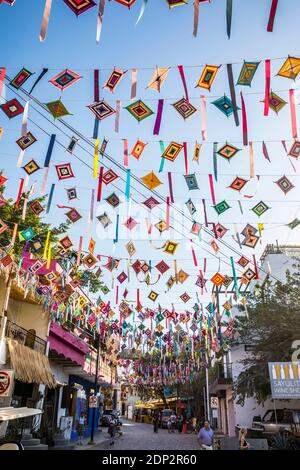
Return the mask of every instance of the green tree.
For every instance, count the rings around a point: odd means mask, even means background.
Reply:
[[[293,352],[292,345],[294,341],[300,339],[300,324],[299,320],[300,310],[300,264],[296,264],[293,276],[287,271],[285,283],[278,282],[272,283],[268,280],[261,286],[255,288],[255,293],[248,296],[247,314],[237,316],[237,327],[239,334],[239,340],[244,344],[252,345],[252,350],[241,362],[243,370],[235,382],[235,390],[239,403],[243,404],[246,397],[253,397],[257,402],[261,403],[271,396],[268,369],[268,362],[285,361],[290,361]]]

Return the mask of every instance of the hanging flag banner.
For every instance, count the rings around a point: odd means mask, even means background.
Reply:
[[[185,170],[185,174],[188,175],[188,157],[187,146],[187,142],[183,142],[184,154]]]
[[[164,102],[163,98],[158,100],[158,105],[156,118],[153,133],[154,135],[158,135],[160,131],[160,129],[162,117]]]
[[[130,186],[131,174],[131,170],[129,169],[127,169],[126,184],[126,189],[125,193],[126,201],[129,202],[130,198]]]
[[[264,116],[268,116],[269,112],[269,108],[270,90],[270,83],[271,67],[271,63],[269,59],[266,59],[265,62],[265,89],[264,108]]]
[[[54,190],[55,188],[55,184],[52,184],[51,187],[49,195],[46,209],[46,213],[48,214],[50,210],[51,205],[53,197]]]
[[[249,153],[250,171],[250,178],[254,178],[255,176],[254,164],[254,160],[253,143],[251,142],[249,142]]]
[[[99,159],[99,141],[98,137],[95,141],[94,156],[93,174],[93,177],[96,178],[98,177],[98,173]]]
[[[213,206],[216,206],[216,203],[215,194],[213,180],[213,175],[211,174],[207,175],[209,176],[209,181],[211,194]]]
[[[171,172],[168,172],[168,179],[169,189],[170,199],[173,204],[174,202],[173,189],[172,180],[172,176]]]
[[[46,0],[43,16],[41,25],[40,34],[39,38],[41,42],[45,40],[46,35],[48,27],[50,15],[51,12],[52,0]]]
[[[269,161],[270,163],[270,159],[266,144],[265,143],[263,140],[262,145],[263,154],[265,158],[265,159]]]
[[[248,145],[248,132],[247,117],[245,103],[244,98],[242,92],[240,94],[241,98],[242,110],[242,118],[243,136],[243,145],[246,146]]]
[[[101,200],[102,186],[103,174],[104,168],[102,165],[100,168],[98,183],[97,196],[97,202],[100,202]]]
[[[290,107],[291,116],[292,132],[292,136],[295,140],[296,139],[298,138],[297,133],[297,126],[296,113],[295,102],[294,89],[290,89],[289,91]]]
[[[159,167],[159,172],[162,172],[164,168],[165,160],[167,160],[163,157],[161,157],[160,168]],[[162,155],[163,155],[165,151],[164,141],[163,143],[163,141],[159,141],[160,145],[161,156]]]
[[[227,0],[226,3],[226,14],[227,30],[227,34],[229,40],[231,35],[232,15],[232,8],[233,0]]]
[[[213,147],[213,159],[214,175],[215,180],[216,182],[218,178],[217,161],[217,147],[218,143],[216,142],[214,142]]]
[[[121,103],[120,99],[119,101],[118,99],[116,102],[116,108],[115,125],[115,132],[118,133],[119,133],[120,121]]]
[[[124,161],[123,163],[125,167],[128,167],[128,141],[127,139],[123,139],[123,144],[124,150],[123,148],[124,157]]]
[[[238,106],[237,108],[236,98],[234,81],[233,76],[232,64],[227,64],[227,71],[229,86],[231,98],[233,112],[236,126],[238,127],[239,125]]]
[[[41,73],[40,74],[37,78],[29,92],[29,95],[31,95],[31,94],[39,82],[44,76],[48,71],[48,68],[43,68]]]
[[[170,228],[170,198],[171,197],[167,196],[166,209],[166,230],[169,230]]]
[[[181,77],[184,89],[186,97],[186,101],[189,102],[189,99],[187,86],[185,77],[184,70],[182,65],[178,65],[178,69]]]

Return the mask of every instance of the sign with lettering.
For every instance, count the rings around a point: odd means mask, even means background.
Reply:
[[[0,397],[10,397],[12,392],[13,381],[14,373],[12,370],[0,370]]]
[[[270,382],[271,386],[272,398],[277,399],[300,399],[300,362],[272,362],[268,364],[269,368],[269,372]]]

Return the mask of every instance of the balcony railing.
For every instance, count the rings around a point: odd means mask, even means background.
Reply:
[[[17,342],[37,351],[41,353],[41,354],[45,354],[47,345],[46,341],[40,338],[35,334],[34,330],[27,330],[14,323],[7,319],[5,331],[5,336],[12,339],[16,340]]]

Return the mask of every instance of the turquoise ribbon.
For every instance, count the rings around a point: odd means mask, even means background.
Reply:
[[[126,197],[126,201],[129,202],[130,198],[130,184],[131,174],[131,170],[129,169],[127,169],[126,187],[125,195]]]
[[[239,291],[237,281],[236,272],[235,270],[233,257],[230,257],[232,269],[234,281],[234,284],[236,295],[237,300],[239,297]]]
[[[159,171],[160,172],[162,172],[164,168],[165,160],[166,159],[162,157],[161,160]],[[160,145],[161,153],[163,154],[165,150],[165,147],[163,141],[159,141]]]

